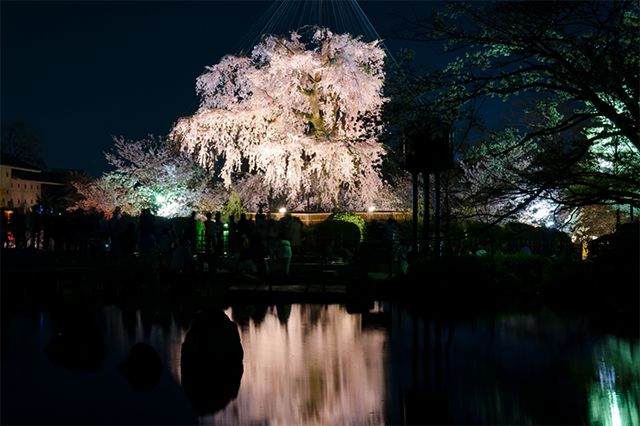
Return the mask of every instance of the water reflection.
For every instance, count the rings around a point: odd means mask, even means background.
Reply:
[[[392,317],[390,335],[390,354],[387,366],[390,382],[387,421],[394,424],[590,424],[607,425],[622,424],[637,425],[640,378],[637,368],[639,357],[639,341],[610,336],[599,337],[590,331],[588,321],[581,319],[568,319],[546,314],[530,315],[513,315],[470,321],[419,318],[397,308]]]
[[[100,368],[107,354],[108,350],[103,340],[102,334],[97,325],[94,313],[81,307],[71,306],[56,313],[53,318],[53,336],[44,349],[48,358],[53,364],[65,368],[86,371],[94,371]]]
[[[391,304],[377,304],[368,312],[352,315],[342,305],[275,305],[234,306],[225,311],[206,311],[196,315],[193,307],[156,304],[111,306],[76,313],[71,309],[3,315],[2,376],[2,424],[325,424],[559,424],[640,425],[640,342],[593,331],[586,320],[561,318],[553,315],[509,315],[470,320],[423,317]],[[83,346],[97,338],[108,350],[91,371],[68,368],[69,363],[52,362],[47,349],[59,332],[71,329]],[[159,377],[155,368],[139,384],[118,372],[138,342],[143,342],[150,355],[155,351],[163,368]],[[225,360],[220,351],[236,352]],[[232,365],[221,372],[213,366]],[[225,382],[224,374],[235,376]]]
[[[69,315],[75,310],[73,306],[63,305],[60,310],[35,312],[29,311],[1,317],[7,333],[4,337],[8,344],[2,346],[2,380],[0,424],[196,424],[197,419],[183,390],[173,375],[165,372],[170,368],[165,368],[151,390],[139,393],[124,374],[120,373],[119,368],[136,342],[141,341],[153,347],[159,355],[162,365],[171,366],[180,361],[179,352],[185,333],[183,326],[171,318],[170,326],[166,328],[158,320],[162,314],[157,311],[148,330],[144,331],[141,323],[137,322],[132,337],[124,326],[120,308],[112,305],[96,309],[85,308],[85,315]],[[74,321],[79,342],[90,342],[93,336],[98,336],[108,350],[98,366],[90,371],[64,367],[51,361],[46,349],[62,325]],[[89,334],[78,334],[77,329],[87,329]],[[63,320],[58,312],[64,312],[67,317]]]
[[[156,350],[150,345],[140,342],[134,345],[129,353],[119,366],[118,369],[128,380],[132,388],[137,392],[149,392],[158,384],[163,370],[162,362]]]
[[[638,367],[640,363],[640,343],[635,343],[619,340],[609,336],[594,350],[595,378],[590,388],[589,397],[589,416],[591,424],[605,426],[640,425],[640,371]]]
[[[281,305],[264,310],[257,308],[258,316],[247,318],[248,307],[235,307],[228,312],[231,317],[240,319],[242,344],[245,351],[245,372],[237,399],[217,414],[200,419],[204,424],[382,424],[384,420],[384,347],[386,335],[382,330],[363,330],[360,315],[350,315],[339,305]]]

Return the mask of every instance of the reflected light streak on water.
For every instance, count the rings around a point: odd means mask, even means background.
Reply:
[[[639,373],[637,367],[640,356],[640,345],[636,343],[631,343],[609,338],[603,342],[597,351],[598,359],[595,363],[596,369],[596,379],[591,385],[589,397],[590,423],[596,425],[609,426],[640,425],[640,388],[638,380]],[[617,382],[617,377],[624,377],[627,382],[626,386]]]
[[[220,411],[198,419],[193,399],[181,385],[181,348],[195,314],[189,309],[107,305],[98,310],[32,311],[3,316],[2,424],[273,424],[300,425],[323,424],[483,424],[590,424],[602,426],[640,425],[640,340],[592,331],[583,319],[567,319],[552,315],[512,315],[476,320],[415,318],[406,309],[376,304],[367,315],[350,314],[340,305],[286,305],[269,308],[259,304],[227,310],[226,315],[237,320],[244,351],[244,371],[237,396]],[[108,349],[106,357],[95,371],[83,371],[61,365],[44,350],[56,334],[67,327],[72,331],[98,336]],[[151,345],[159,354],[165,371],[150,392],[136,392],[118,368],[138,340]],[[212,379],[210,392],[219,383]]]
[[[167,363],[166,367],[172,378],[179,384],[181,383],[180,362],[181,347],[187,331],[178,325],[172,316],[169,322],[167,330],[163,330],[161,326],[157,324],[151,324],[148,330],[146,331],[141,318],[141,314],[139,310],[134,313],[135,323],[132,336],[128,334],[123,320],[123,312],[118,308],[114,306],[104,308],[105,333],[107,340],[112,340],[115,347],[111,349],[125,357],[133,345],[138,342],[145,342],[151,345],[160,353]]]
[[[293,305],[286,325],[279,321],[276,308],[270,308],[263,321],[257,324],[252,320],[240,329],[244,355],[244,371],[238,397],[223,410],[214,415],[201,418],[203,424],[306,424],[382,424],[384,420],[384,357],[385,333],[378,330],[361,330],[361,315],[349,315],[342,306],[308,306]]]

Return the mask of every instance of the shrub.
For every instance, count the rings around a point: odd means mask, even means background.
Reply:
[[[333,221],[344,222],[353,224],[358,227],[359,233],[359,242],[361,242],[364,237],[366,224],[364,219],[355,213],[351,212],[337,212],[339,213],[334,213],[327,218],[327,221]]]
[[[229,223],[229,217],[233,216],[235,219],[237,221],[241,213],[245,212],[242,206],[242,202],[240,196],[234,191],[232,191],[229,196],[228,200],[224,205],[222,211],[222,219],[225,223]]]
[[[354,224],[355,223],[335,220],[327,220],[316,225],[314,230],[316,243],[321,247],[319,248],[327,247],[333,239],[336,248],[345,248],[351,250],[357,248],[361,240],[361,236],[360,229]]]

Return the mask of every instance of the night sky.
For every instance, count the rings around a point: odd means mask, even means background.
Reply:
[[[216,64],[223,55],[251,47],[241,44],[256,33],[255,25],[271,6],[270,1],[147,2],[12,2],[1,1],[1,119],[3,127],[19,121],[34,129],[42,143],[44,159],[49,168],[83,169],[94,177],[109,169],[103,154],[112,147],[112,136],[121,135],[129,139],[139,139],[149,134],[166,135],[178,117],[192,114],[198,108],[198,98],[195,92],[195,80],[204,70],[204,66]],[[403,46],[418,49],[418,60],[428,62],[432,60],[433,46],[401,42],[390,38],[399,22],[395,14],[425,14],[436,2],[363,1],[360,5],[377,31],[384,37],[391,53]]]

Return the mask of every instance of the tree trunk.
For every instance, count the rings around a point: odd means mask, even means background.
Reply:
[[[427,256],[429,253],[429,243],[430,237],[429,233],[430,229],[430,179],[430,174],[427,170],[427,172],[423,172],[423,201],[424,205],[423,214],[423,230],[424,252]]]
[[[414,171],[410,173],[412,173],[412,205],[413,209],[412,220],[412,249],[414,253],[417,253],[418,219],[418,173]]]
[[[435,200],[434,211],[434,230],[435,234],[434,249],[435,256],[436,258],[440,257],[440,246],[441,242],[440,229],[441,202],[440,185],[440,172],[436,172],[434,175],[434,181],[435,189],[434,196]]]

